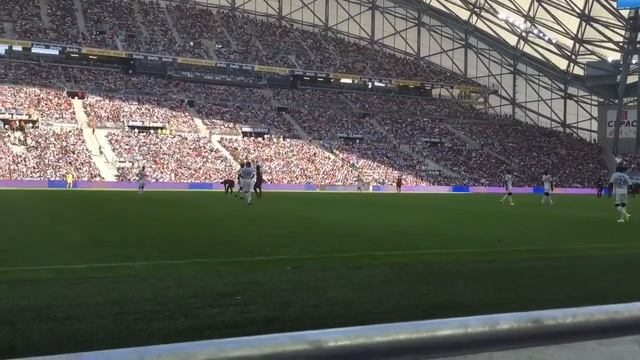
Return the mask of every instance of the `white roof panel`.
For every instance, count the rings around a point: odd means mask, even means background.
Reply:
[[[604,0],[433,0],[422,0],[427,4],[456,16],[501,39],[529,54],[549,62],[560,69],[579,74],[583,74],[585,62],[594,60],[620,57],[625,29],[624,18],[628,15],[615,9],[615,1]]]

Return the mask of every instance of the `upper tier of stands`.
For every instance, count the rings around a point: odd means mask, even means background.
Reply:
[[[422,60],[417,60],[393,54],[383,50],[340,37],[330,32],[314,32],[242,14],[190,5],[168,5],[155,1],[133,0],[80,0],[86,31],[82,33],[78,20],[78,10],[74,6],[73,0],[60,0],[44,2],[37,0],[3,1],[0,5],[0,19],[12,25],[13,33],[6,33],[4,28],[0,26],[0,37],[15,37],[19,39],[166,55],[216,59],[216,60],[323,71],[336,71],[363,75],[453,84],[473,83],[461,76]],[[41,17],[41,4],[47,4],[48,24]]]

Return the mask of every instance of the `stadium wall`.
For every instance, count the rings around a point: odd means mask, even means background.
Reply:
[[[417,186],[403,186],[402,191],[410,193],[504,193],[505,189],[501,187],[457,186],[431,186],[419,185]],[[318,192],[357,192],[357,185],[328,185],[306,184],[265,184],[262,188],[266,191],[295,191]],[[0,180],[0,188],[5,189],[65,189],[67,185],[66,180]],[[220,191],[224,190],[223,185],[218,183],[192,183],[170,182],[153,182],[146,185],[146,190],[191,190]],[[76,181],[72,184],[74,189],[97,190],[137,190],[138,184],[134,182],[88,181]],[[595,194],[596,189],[590,188],[556,188],[553,193],[560,194],[586,195]],[[365,192],[383,193],[396,192],[395,186],[389,185],[369,185]],[[543,194],[543,187],[514,187],[512,193],[525,194]]]

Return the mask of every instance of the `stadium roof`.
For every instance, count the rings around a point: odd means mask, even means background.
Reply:
[[[606,0],[422,0],[428,5],[454,16],[503,41],[523,52],[538,58],[560,70],[579,75],[584,74],[584,64],[589,61],[620,58],[625,30],[624,20],[627,14],[616,10],[616,1]]]

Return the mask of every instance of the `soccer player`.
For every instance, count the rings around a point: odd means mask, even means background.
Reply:
[[[72,189],[73,185],[73,175],[70,171],[66,176],[66,181],[67,183],[66,188],[68,189]]]
[[[504,201],[508,199],[511,206],[515,205],[512,198],[512,186],[513,178],[510,171],[507,171],[505,175],[505,187],[506,193],[500,200],[500,204],[504,203]]]
[[[235,181],[231,179],[226,179],[220,183],[224,185],[225,194],[226,196],[229,192],[232,194],[233,194],[233,190],[235,186]]]
[[[400,193],[402,189],[403,182],[402,181],[402,177],[400,176],[399,175],[396,181],[396,188],[398,193]]]
[[[598,198],[601,198],[604,190],[604,185],[602,179],[598,179],[596,183],[597,195]]]
[[[364,182],[362,178],[360,175],[358,175],[357,180],[357,191],[359,192],[363,192]]]
[[[253,189],[256,194],[257,198],[261,198],[262,194],[263,174],[262,176],[261,166],[260,165],[256,165],[256,176],[254,185]]]
[[[138,175],[138,193],[141,194],[144,192],[144,188],[146,184],[146,174],[145,169],[147,168],[143,165],[141,169],[139,170]]]
[[[244,162],[241,162],[240,164],[240,168],[237,173],[237,182],[238,188],[236,194],[233,196],[238,197],[239,194],[241,200],[243,199],[243,195],[242,190],[243,190],[242,186],[241,173],[244,168],[245,165]]]
[[[616,167],[616,172],[611,176],[610,182],[613,186],[615,194],[615,206],[620,214],[620,218],[617,222],[622,223],[629,220],[630,216],[627,212],[626,209],[628,198],[628,188],[631,184],[631,181],[629,177],[626,173],[626,168],[620,165]]]
[[[541,203],[543,206],[545,203],[549,205],[553,205],[553,201],[550,196],[550,194],[553,190],[553,185],[552,178],[548,171],[545,171],[543,177],[542,175],[542,179],[544,190],[544,194]]]
[[[240,176],[242,183],[241,187],[247,200],[247,204],[251,206],[251,199],[252,195],[251,191],[255,175],[254,169],[252,167],[250,161],[247,161],[244,167],[241,169]]]

